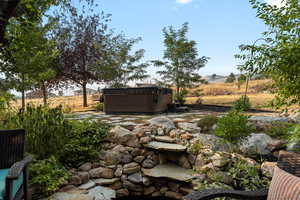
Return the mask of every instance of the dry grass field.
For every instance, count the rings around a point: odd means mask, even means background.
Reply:
[[[203,103],[205,104],[224,105],[228,106],[232,105],[234,101],[241,97],[245,90],[245,84],[241,85],[240,89],[236,83],[214,83],[200,86],[199,88],[193,89],[189,91],[189,96],[187,99],[187,103],[194,103],[199,97],[193,96],[193,91],[200,89],[203,96],[200,97]],[[268,102],[273,99],[274,95],[264,92],[266,89],[271,87],[271,80],[256,80],[254,81],[250,81],[249,86],[249,96],[251,103],[254,108],[265,108]],[[74,112],[92,110],[96,104],[95,97],[89,94],[88,99],[89,108],[83,108],[82,103],[82,96],[58,97],[53,97],[48,100],[50,106],[55,107],[61,105],[67,110]],[[29,99],[25,101],[30,104],[39,105],[43,103],[42,99]],[[16,107],[20,107],[21,103],[21,99],[16,101],[11,104]]]

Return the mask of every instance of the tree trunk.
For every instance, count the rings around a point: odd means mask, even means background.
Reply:
[[[83,83],[82,87],[83,91],[83,105],[84,107],[88,107],[87,100],[87,94],[86,87],[87,83]]]
[[[45,83],[42,83],[42,89],[41,87],[43,95],[43,101],[45,107],[47,104],[48,95],[47,94],[47,89]]]
[[[20,109],[25,110],[25,91],[23,88],[21,92],[22,94],[22,108]]]

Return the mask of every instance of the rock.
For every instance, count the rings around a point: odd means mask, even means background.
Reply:
[[[79,186],[78,189],[88,190],[89,189],[93,188],[96,184],[95,182],[91,181],[88,182]]]
[[[262,162],[261,169],[262,173],[266,176],[271,177],[273,177],[273,174],[275,166],[277,165],[276,162],[264,162],[263,164]]]
[[[61,192],[66,192],[72,190],[76,190],[77,188],[73,185],[67,185],[63,187],[58,191]],[[34,195],[34,192],[33,193]]]
[[[136,172],[140,171],[140,167],[141,168],[139,164],[134,162],[127,164],[123,166],[123,173],[128,174],[136,173]]]
[[[78,185],[82,184],[81,178],[79,176],[75,175],[71,176],[71,178],[69,180],[69,184],[72,185]]]
[[[130,191],[141,192],[143,191],[143,187],[141,185],[137,185],[132,183],[129,181],[125,180],[124,182],[123,180],[123,186],[127,189],[132,190]]]
[[[89,181],[89,177],[90,177],[88,172],[84,172],[86,171],[82,172],[78,172],[78,176],[80,177],[81,181],[82,184],[87,183]]]
[[[95,200],[111,200],[116,198],[116,191],[112,190],[112,189],[100,186],[98,186],[94,188],[89,190],[88,195],[92,197]]]
[[[200,154],[199,154],[196,159],[195,164],[195,169],[198,170],[202,169],[203,166],[207,163],[203,156]]]
[[[119,181],[121,179],[117,178],[107,179],[99,178],[101,179],[94,179],[93,182],[95,182],[96,185],[101,185],[99,186],[106,185],[110,185],[115,183]]]
[[[152,187],[146,187],[144,190],[144,195],[148,196],[149,195],[153,193],[154,191],[155,193],[155,189],[156,190],[154,186],[150,186]]]
[[[183,196],[179,193],[178,193],[171,191],[167,191],[165,194],[166,197],[174,199],[182,200],[183,198]]]
[[[112,151],[114,150],[106,152],[105,157],[105,159],[104,159],[107,165],[115,165],[120,163],[121,159],[121,154],[117,151]]]
[[[157,164],[151,159],[147,158],[147,159],[143,161],[142,166],[144,168],[152,168]]]
[[[286,144],[285,141],[281,140],[277,140],[273,139],[273,140],[270,144],[269,142],[267,148],[272,152],[277,151],[275,150],[280,150],[284,148]]]
[[[268,135],[264,133],[253,133],[248,137],[247,137],[245,141],[241,144],[240,148],[243,153],[247,155],[270,155],[271,153],[271,152],[268,147],[277,142],[274,140]]]
[[[131,154],[127,153],[123,154],[121,154],[121,161],[123,164],[127,164],[131,162],[132,162],[133,158]]]
[[[80,194],[63,192],[59,192],[57,193],[56,193],[47,199],[48,200],[95,200],[92,197],[86,194]]]
[[[140,147],[140,145],[137,136],[135,135],[130,131],[122,127],[118,126],[115,127],[109,131],[107,138],[112,142],[117,144],[121,144],[132,147]]]
[[[168,134],[171,130],[176,128],[174,123],[173,122],[173,121],[166,117],[160,116],[162,117],[156,117],[149,120],[150,126],[156,126],[164,128],[166,132],[164,133]]]
[[[191,169],[192,168],[190,163],[189,162],[188,158],[186,156],[182,155],[181,157],[180,155],[178,162],[179,162],[179,166],[180,166],[186,169]]]
[[[190,140],[194,138],[195,136],[193,134],[187,133],[183,133],[185,134],[181,134],[180,137],[181,140]]]
[[[199,132],[201,131],[201,129],[200,127],[198,127],[197,123],[181,122],[176,125],[181,129],[186,130],[184,131]]]
[[[168,182],[168,187],[169,187],[171,191],[176,192],[180,191],[179,190],[180,184],[177,182],[170,181],[172,182]]]
[[[150,196],[154,197],[158,197],[162,196],[161,192],[159,191],[152,193],[152,195]]]
[[[168,187],[164,186],[160,189],[160,193],[163,194],[164,194],[168,191]]]
[[[218,169],[217,167],[212,164],[214,163],[209,163],[200,168],[200,171],[204,171],[212,169],[212,170],[219,171],[219,167]]]
[[[118,166],[116,170],[115,171],[114,175],[117,177],[120,177],[122,175],[123,171],[123,170],[122,166]]]
[[[152,182],[151,181],[148,177],[143,177],[143,180],[142,181],[145,186],[150,186]]]
[[[295,112],[289,116],[289,118],[297,123],[300,123],[300,111],[299,110]]]
[[[145,156],[138,156],[134,158],[134,161],[138,163],[144,162],[143,161],[145,158]]]
[[[91,170],[92,166],[92,164],[90,163],[86,163],[82,165],[79,167],[80,172],[81,171],[86,171],[86,172],[90,170]]]
[[[177,141],[175,139],[168,136],[156,136],[154,139],[159,142],[174,143]]]
[[[120,181],[118,181],[109,186],[110,188],[114,190],[118,190],[123,188],[123,183]]]
[[[112,169],[100,167],[98,168],[96,168],[89,171],[90,176],[93,178],[105,178],[109,179],[114,177],[114,171]]]
[[[230,161],[228,158],[224,157],[217,153],[212,157],[211,158],[213,166],[218,167],[223,167],[227,165]]]
[[[129,196],[129,191],[126,189],[120,189],[116,191],[116,195],[118,199],[119,198]]]
[[[185,122],[186,122],[186,119],[180,118],[174,118],[173,121],[174,123]]]
[[[134,129],[137,124],[133,122],[122,122],[118,124],[124,128],[129,129],[127,130],[133,131]]]
[[[252,116],[248,119],[251,121],[260,121],[265,123],[280,122],[290,122],[291,120],[290,118],[286,117],[280,117],[264,116]]]
[[[222,139],[214,135],[208,134],[198,134],[197,137],[192,140],[191,139],[191,144],[199,142],[197,143],[199,143],[203,144],[211,149],[211,150],[216,151],[223,151],[227,152],[231,150],[230,145],[231,144],[222,142]]]
[[[162,136],[164,135],[164,129],[162,128],[157,128],[157,135]]]
[[[186,182],[189,182],[192,178],[190,171],[173,164],[161,164],[163,165],[158,165],[155,167],[151,169],[142,169],[143,173],[147,176],[157,178],[169,178],[175,180]]]
[[[152,149],[153,149],[161,151],[167,151],[182,152],[186,151],[186,147],[182,145],[177,144],[173,144],[160,142],[151,142],[145,145],[145,147]]]
[[[142,173],[134,173],[136,174],[132,174],[128,176],[128,180],[131,182],[136,183],[142,183],[143,182],[143,178],[141,174]]]
[[[152,139],[148,136],[144,137],[141,137],[140,140],[141,145],[142,144],[146,144],[150,142],[151,140]]]
[[[176,138],[180,136],[181,135],[181,131],[178,129],[174,129],[169,132],[169,136],[172,138]]]
[[[227,185],[231,185],[233,182],[234,181],[232,177],[224,172],[220,171],[218,172],[216,172],[216,176],[220,178],[221,182],[225,183]]]
[[[180,187],[180,192],[186,195],[190,194],[190,193],[194,192],[194,190],[190,188],[186,187]]]

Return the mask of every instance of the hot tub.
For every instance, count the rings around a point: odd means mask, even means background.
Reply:
[[[172,90],[167,88],[151,87],[144,87],[140,88],[123,88],[117,89],[111,88],[107,89],[103,89],[104,112],[108,114],[133,113],[139,113],[152,114],[164,112],[168,110],[168,105],[172,103]]]

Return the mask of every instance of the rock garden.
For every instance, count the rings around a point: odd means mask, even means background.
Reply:
[[[248,117],[241,113],[232,111],[222,116],[208,115],[197,120],[175,117],[160,116],[145,120],[140,123],[121,123],[111,126],[105,138],[101,144],[101,148],[95,160],[84,163],[76,168],[69,168],[69,178],[64,181],[56,193],[49,198],[54,200],[89,199],[113,199],[131,196],[154,197],[166,197],[172,199],[181,199],[192,191],[209,188],[228,188],[244,190],[252,190],[267,187],[271,179],[278,151],[287,148],[288,138],[282,136],[282,132],[289,131],[295,125],[293,120],[289,118],[256,116]]]

